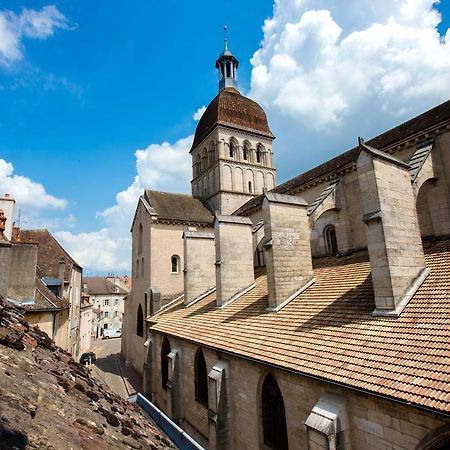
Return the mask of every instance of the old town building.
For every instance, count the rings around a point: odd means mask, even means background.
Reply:
[[[368,141],[359,138],[354,148],[277,186],[272,148],[273,137],[262,108],[240,94],[235,83],[238,62],[226,46],[216,63],[220,76],[218,96],[210,103],[198,125],[191,151],[193,171],[192,196],[145,191],[139,201],[132,226],[133,250],[132,290],[126,310],[122,352],[130,363],[143,372],[145,395],[200,443],[209,449],[398,449],[443,450],[450,447],[450,363],[448,346],[450,319],[450,100]]]

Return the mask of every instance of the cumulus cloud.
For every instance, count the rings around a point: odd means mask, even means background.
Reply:
[[[42,10],[23,9],[21,13],[17,14],[12,11],[0,11],[0,65],[9,66],[15,62],[20,61],[23,57],[23,38],[38,39],[46,39],[54,34],[57,29],[69,29],[67,18],[53,5],[43,6]]]
[[[206,109],[206,107],[204,104],[202,107],[198,108],[196,112],[193,115],[193,119],[198,122],[204,113]]]
[[[66,231],[57,232],[56,236],[69,253],[89,272],[99,272],[128,271],[131,263],[131,237],[129,231],[139,196],[143,194],[144,189],[154,189],[172,192],[189,192],[191,168],[189,152],[193,139],[192,135],[172,143],[164,142],[160,144],[152,144],[135,152],[136,162],[136,175],[129,187],[116,195],[116,201],[114,205],[98,213],[98,219],[102,221],[104,226],[98,231],[78,234]]]
[[[13,165],[3,159],[0,159],[0,194],[8,193],[16,200],[17,204],[31,210],[54,209],[64,209],[67,205],[67,200],[55,197],[47,192],[43,185],[21,175],[15,174]]]
[[[291,166],[301,147],[303,167],[298,167],[297,172],[322,161],[332,152],[337,153],[354,144],[355,136],[362,134],[370,137],[448,98],[448,87],[450,83],[450,30],[442,37],[437,28],[441,20],[440,13],[434,8],[435,0],[348,0],[344,8],[339,0],[276,0],[273,16],[265,21],[263,28],[264,36],[261,46],[255,53],[251,61],[253,66],[250,95],[263,105],[279,139],[275,148],[281,165]]]

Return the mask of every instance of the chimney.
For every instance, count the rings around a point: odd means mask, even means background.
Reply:
[[[214,264],[215,260],[215,252],[214,233],[210,232],[189,231],[185,231],[183,235],[184,247],[184,305],[188,306],[201,298],[206,294],[214,290],[216,281]]]
[[[66,262],[64,258],[61,258],[59,261],[59,273],[58,278],[60,279],[61,283],[60,293],[60,297],[63,298],[64,292],[64,284],[65,272]]]
[[[0,209],[2,209],[7,220],[6,225],[4,232],[4,236],[5,235],[7,239],[11,241],[12,237],[13,220],[15,205],[15,199],[11,198],[9,194],[4,194],[4,196],[0,198]]]
[[[369,254],[376,307],[373,315],[398,316],[429,273],[426,269],[415,199],[412,188],[408,164],[388,154],[368,146],[359,138],[359,154],[357,160],[357,170],[363,209],[363,219],[366,224],[366,237]]]
[[[267,272],[267,278],[269,297],[269,311],[277,311],[310,286],[314,282],[310,241],[310,232],[306,201],[299,197],[265,192],[262,207],[263,212],[265,239],[265,256]]]
[[[255,286],[254,282],[253,259],[253,250],[251,228],[252,223],[250,219],[245,217],[217,215],[214,222],[214,226],[216,249],[216,294],[218,307],[223,307],[239,297]]]

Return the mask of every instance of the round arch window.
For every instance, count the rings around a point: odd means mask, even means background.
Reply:
[[[171,258],[171,272],[174,273],[179,273],[180,259],[178,255],[173,255]]]

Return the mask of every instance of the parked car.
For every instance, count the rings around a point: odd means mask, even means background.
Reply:
[[[96,359],[96,356],[94,352],[86,352],[88,353],[83,353],[80,358],[80,363],[84,365],[87,365],[95,363]]]
[[[107,330],[107,329],[103,331],[103,339],[116,338],[120,338],[122,335],[121,329],[113,329]]]

